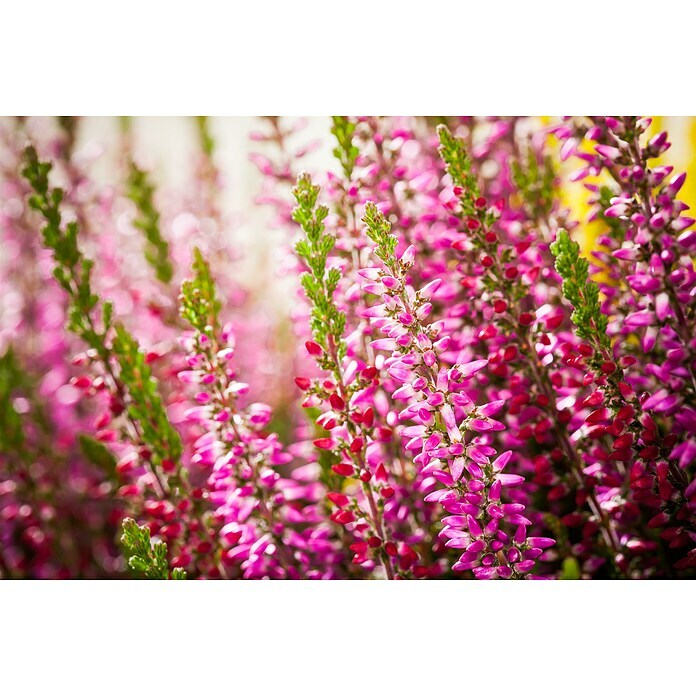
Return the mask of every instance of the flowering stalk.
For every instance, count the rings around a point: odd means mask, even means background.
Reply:
[[[366,367],[358,373],[354,360],[349,368],[345,366],[346,345],[343,335],[346,324],[346,314],[337,307],[333,297],[342,275],[337,267],[327,268],[327,258],[335,243],[335,238],[325,230],[324,221],[329,213],[327,207],[316,204],[320,188],[312,184],[310,176],[300,175],[293,191],[297,204],[292,217],[302,228],[306,237],[298,241],[295,247],[298,257],[303,260],[309,270],[301,275],[301,284],[311,305],[311,325],[313,340],[306,343],[307,350],[321,368],[332,376],[332,380],[300,381],[299,385],[320,402],[327,402],[330,408],[316,421],[332,435],[314,440],[315,447],[331,451],[336,462],[331,469],[340,476],[360,479],[365,508],[341,492],[329,493],[328,497],[337,508],[330,518],[340,524],[349,526],[361,539],[350,546],[355,553],[353,562],[363,564],[371,554],[377,554],[387,579],[395,579],[391,557],[399,553],[384,520],[384,501],[394,495],[394,487],[387,485],[390,476],[382,463],[378,466],[374,475],[367,460],[375,435],[374,408],[359,408],[359,392],[369,386],[376,374],[374,367]],[[346,172],[353,170],[354,159],[350,154],[342,161]],[[339,137],[350,138],[351,130],[341,130],[341,121],[337,125]],[[345,151],[339,144],[338,152]]]
[[[608,233],[598,239],[603,248],[596,253],[609,280],[598,279],[606,298],[603,310],[615,319],[607,327],[611,336],[621,336],[623,351],[633,351],[632,345],[641,346],[639,354],[625,357],[623,388],[627,396],[631,395],[635,414],[624,439],[631,438],[640,458],[631,467],[630,478],[633,499],[658,511],[647,525],[652,528],[668,527],[659,534],[673,550],[692,545],[695,532],[696,486],[693,482],[693,463],[696,459],[696,347],[693,340],[696,311],[693,290],[696,285],[693,257],[696,235],[691,229],[694,219],[681,215],[688,207],[676,198],[687,176],[682,173],[668,180],[672,167],[651,165],[650,160],[664,153],[670,146],[664,131],[643,144],[641,140],[651,120],[634,117],[593,117],[587,122],[579,121],[557,127],[557,133],[566,139],[565,154],[580,157],[585,165],[572,178],[579,179],[606,171],[613,181],[606,187],[588,187],[595,193],[596,213],[607,223]],[[696,567],[696,549],[692,549],[674,564],[676,568]],[[580,137],[595,142],[593,154],[579,151]],[[647,366],[644,355],[651,356]]]
[[[476,176],[472,168],[472,163],[461,141],[453,136],[445,126],[439,126],[438,131],[441,143],[441,154],[455,187],[454,192],[460,203],[460,213],[469,235],[468,240],[454,243],[465,251],[469,244],[479,254],[483,275],[483,284],[493,299],[493,312],[496,322],[508,335],[516,338],[520,347],[523,368],[545,404],[552,405],[550,412],[553,430],[578,486],[587,490],[587,497],[590,508],[600,523],[606,547],[615,555],[619,552],[620,544],[613,522],[602,506],[596,494],[587,484],[580,455],[568,432],[569,413],[555,407],[556,398],[553,379],[548,373],[548,361],[542,361],[535,348],[535,334],[539,332],[537,313],[523,308],[523,304],[528,301],[528,287],[522,280],[518,260],[515,264],[515,252],[521,257],[530,246],[524,242],[513,245],[502,244],[493,227],[500,214],[498,206],[490,206],[485,198],[481,197]],[[557,312],[547,311],[541,325],[551,329],[559,326],[562,316]]]
[[[607,332],[608,317],[601,312],[599,296],[599,286],[588,277],[589,262],[580,255],[579,244],[571,240],[566,230],[560,230],[557,239],[551,246],[551,251],[556,257],[556,269],[563,279],[563,293],[574,309],[571,319],[575,325],[577,335],[589,343],[593,353],[586,357],[590,369],[594,371],[596,384],[600,387],[585,401],[595,408],[585,420],[593,430],[593,436],[604,434],[612,436],[612,451],[609,457],[616,462],[629,461],[633,456],[654,465],[653,458],[641,440],[643,429],[640,421],[641,407],[632,387],[625,381],[622,365],[629,365],[634,361],[624,358],[615,361],[610,338]]]
[[[400,390],[412,400],[406,416],[421,423],[408,432],[414,436],[407,448],[421,447],[417,462],[446,487],[429,494],[428,499],[439,502],[451,514],[444,519],[443,535],[449,537],[448,546],[465,550],[453,570],[472,570],[478,579],[525,578],[535,566],[535,559],[556,542],[551,538],[527,537],[526,526],[532,523],[523,515],[524,506],[520,504],[501,504],[502,487],[523,484],[523,476],[501,473],[511,458],[513,451],[506,451],[491,461],[497,452],[478,434],[503,429],[504,425],[491,418],[504,404],[499,401],[476,406],[462,391],[463,383],[486,366],[487,361],[474,361],[447,369],[438,358],[449,342],[449,337],[439,335],[439,327],[425,322],[432,308],[428,298],[441,282],[437,279],[417,293],[407,282],[407,272],[414,264],[413,247],[409,247],[399,259],[395,254],[397,238],[390,233],[391,225],[373,203],[367,203],[364,220],[369,238],[375,243],[375,254],[383,261],[383,269],[373,269],[371,281],[382,283],[384,304],[373,307],[373,314],[393,351],[387,369],[395,379],[405,384]],[[515,532],[505,532],[502,525],[514,526]]]
[[[664,153],[670,147],[666,131],[656,135],[644,146],[641,139],[651,120],[634,117],[590,118],[590,127],[578,126],[575,131],[562,130],[562,134],[575,136],[569,140],[568,154],[573,152],[584,160],[586,166],[574,175],[575,180],[607,170],[619,189],[603,211],[604,217],[622,220],[626,241],[617,248],[613,245],[613,257],[621,262],[629,261],[635,264],[633,272],[626,274],[625,279],[633,292],[647,300],[654,298],[648,307],[643,300],[625,319],[627,326],[634,329],[658,323],[667,328],[666,342],[677,341],[685,353],[668,357],[668,368],[671,373],[680,367],[688,372],[682,398],[692,404],[696,393],[696,377],[691,340],[694,334],[696,318],[696,304],[690,292],[696,283],[696,276],[690,263],[691,251],[696,245],[696,232],[690,230],[695,219],[681,215],[688,207],[676,198],[687,176],[683,173],[675,176],[667,183],[672,167],[651,165],[650,160]],[[577,140],[581,135],[597,143],[594,154],[578,153]],[[647,345],[651,348],[657,343],[652,339]]]
[[[220,540],[225,548],[221,561],[231,570],[239,562],[245,578],[269,577],[296,578],[311,576],[317,565],[307,572],[306,567],[313,553],[321,553],[322,529],[310,530],[304,535],[289,527],[300,517],[299,502],[286,503],[286,496],[292,488],[294,500],[301,498],[307,490],[283,479],[274,469],[291,461],[274,434],[263,433],[271,418],[270,408],[257,402],[243,408],[238,401],[248,392],[249,386],[238,381],[231,362],[234,356],[234,337],[229,326],[221,327],[219,317],[220,305],[209,268],[199,251],[194,251],[193,277],[183,283],[180,299],[181,315],[193,327],[193,334],[183,339],[188,348],[187,369],[178,373],[182,383],[200,385],[194,399],[199,405],[187,411],[187,419],[204,427],[205,433],[195,441],[192,463],[208,477],[209,497],[217,506],[216,516],[221,520]],[[308,506],[304,511],[309,522],[314,515]]]
[[[125,408],[134,432],[134,439],[139,445],[147,448],[154,475],[161,493],[165,491],[165,484],[155,471],[166,460],[177,462],[181,453],[181,439],[169,422],[150,371],[136,341],[122,326],[113,324],[113,305],[107,301],[102,304],[101,316],[96,316],[100,298],[92,291],[91,278],[93,262],[83,256],[77,244],[78,227],[75,222],[68,223],[62,230],[60,204],[63,193],[61,189],[49,188],[48,177],[51,167],[49,163],[39,161],[35,150],[30,145],[25,152],[26,164],[23,173],[35,191],[29,202],[31,207],[40,212],[47,223],[42,231],[44,245],[53,252],[55,278],[70,297],[68,328],[82,339],[97,357],[111,380],[113,390],[120,403],[113,408]],[[115,333],[113,341],[108,340],[113,329]],[[114,368],[114,363],[118,363],[119,375]]]
[[[177,510],[169,499],[191,494],[187,473],[181,464],[182,444],[179,434],[170,423],[145,354],[131,334],[122,325],[113,323],[113,306],[109,301],[104,302],[99,313],[99,297],[92,291],[91,278],[93,262],[83,256],[77,244],[78,224],[72,221],[63,228],[60,206],[62,190],[49,187],[48,176],[52,165],[39,161],[33,146],[25,152],[26,162],[23,173],[35,191],[29,204],[41,213],[47,223],[42,231],[44,245],[53,252],[55,278],[70,298],[68,328],[82,339],[89,348],[88,354],[77,361],[92,360],[101,366],[104,375],[93,380],[86,378],[76,383],[86,390],[107,388],[110,394],[109,410],[97,419],[104,441],[113,441],[116,432],[103,430],[113,419],[124,413],[122,439],[132,449],[121,458],[116,467],[118,475],[138,477],[140,483],[123,486],[122,493],[133,500],[152,491],[159,501],[146,500],[143,505],[145,511],[155,518],[157,528],[165,524],[165,531],[185,546],[189,528],[197,534],[207,534],[198,521],[185,528],[175,520]],[[189,554],[183,552],[172,561],[185,566],[190,559]],[[144,471],[149,475],[143,477],[138,475]]]

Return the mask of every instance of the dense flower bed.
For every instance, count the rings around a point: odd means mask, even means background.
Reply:
[[[666,132],[653,133],[649,117],[573,117],[542,124],[536,118],[334,118],[330,135],[336,164],[328,171],[303,172],[305,158],[317,145],[303,140],[302,124],[269,117],[251,134],[264,184],[254,204],[271,207],[277,276],[297,294],[279,323],[261,309],[267,300],[241,283],[233,222],[221,211],[226,186],[216,165],[216,145],[206,118],[196,119],[199,146],[186,194],[163,195],[134,152],[129,121],[123,118],[116,176],[108,187],[91,175],[92,162],[75,147],[77,118],[2,122],[0,246],[0,578],[20,578],[469,579],[690,578],[696,576],[696,232],[687,207],[678,197],[686,175],[656,161],[670,146]],[[587,258],[578,246],[588,220],[573,220],[560,195],[560,160],[577,163],[566,185],[583,187],[600,234]]]

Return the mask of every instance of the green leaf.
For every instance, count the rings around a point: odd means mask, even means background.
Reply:
[[[167,558],[167,544],[161,541],[151,542],[150,533],[148,527],[140,526],[131,518],[124,518],[122,525],[121,543],[129,567],[139,575],[147,579],[153,579],[166,580],[170,578],[170,570]],[[180,580],[186,578],[186,572],[180,568],[176,568],[171,571],[172,579]]]
[[[16,390],[24,386],[25,378],[13,349],[9,347],[5,354],[0,357],[0,425],[0,452],[7,454],[24,452],[25,437],[23,416],[15,410],[14,399]]]
[[[581,577],[581,570],[578,562],[576,558],[568,555],[563,561],[561,573],[558,579],[565,580],[579,580]]]

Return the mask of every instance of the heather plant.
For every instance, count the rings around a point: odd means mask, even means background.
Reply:
[[[149,528],[138,526],[132,518],[126,518],[123,522],[123,532],[121,543],[130,568],[147,579],[164,580],[170,579],[181,580],[186,578],[186,572],[179,568],[175,568],[170,572],[167,556],[167,544],[161,541],[152,543]]]
[[[162,236],[160,228],[160,216],[154,204],[154,187],[145,171],[139,168],[135,162],[131,161],[129,165],[128,186],[128,196],[136,205],[138,212],[134,225],[143,232],[147,242],[145,257],[154,270],[157,279],[164,283],[171,281],[173,273],[169,252],[169,244]]]
[[[0,574],[4,578],[134,577],[152,579],[462,579],[693,578],[696,566],[696,286],[694,221],[682,199],[686,177],[668,165],[669,136],[641,117],[573,117],[550,122],[528,117],[334,117],[325,122],[324,160],[308,156],[320,146],[307,140],[304,122],[269,116],[250,135],[262,184],[254,203],[275,210],[265,242],[276,248],[261,277],[244,279],[246,238],[238,235],[236,215],[229,210],[216,123],[203,116],[188,120],[195,143],[183,191],[167,187],[132,132],[132,119],[121,119],[114,169],[106,185],[91,170],[100,149],[82,144],[83,118],[30,118],[2,121],[0,242]],[[567,192],[586,191],[588,218],[567,207]],[[582,167],[568,176],[565,161]]]

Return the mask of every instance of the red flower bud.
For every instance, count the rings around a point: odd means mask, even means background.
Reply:
[[[361,377],[367,380],[372,380],[377,374],[377,369],[373,366],[368,366],[361,371]]]
[[[355,521],[355,516],[353,512],[349,510],[338,510],[331,514],[330,519],[335,522],[343,525],[348,524]]]
[[[176,463],[169,459],[164,459],[161,463],[162,470],[166,473],[173,473],[176,469]]]
[[[336,474],[347,477],[355,476],[355,470],[354,465],[342,463],[332,465],[332,469]]]
[[[341,411],[345,409],[345,402],[338,394],[332,393],[329,398],[329,402],[331,406],[334,410]]]
[[[309,354],[313,356],[318,356],[322,355],[323,351],[321,347],[316,343],[312,341],[308,341],[304,344]]]
[[[389,541],[391,542],[387,542],[384,546],[386,553],[390,556],[394,557],[398,555],[398,550],[397,545],[393,542]]]
[[[364,445],[364,439],[361,437],[357,437],[351,442],[349,450],[353,453],[357,453],[361,451]]]
[[[327,492],[327,498],[337,506],[340,507],[344,507],[349,504],[350,500],[348,496],[342,493],[336,492]]]

